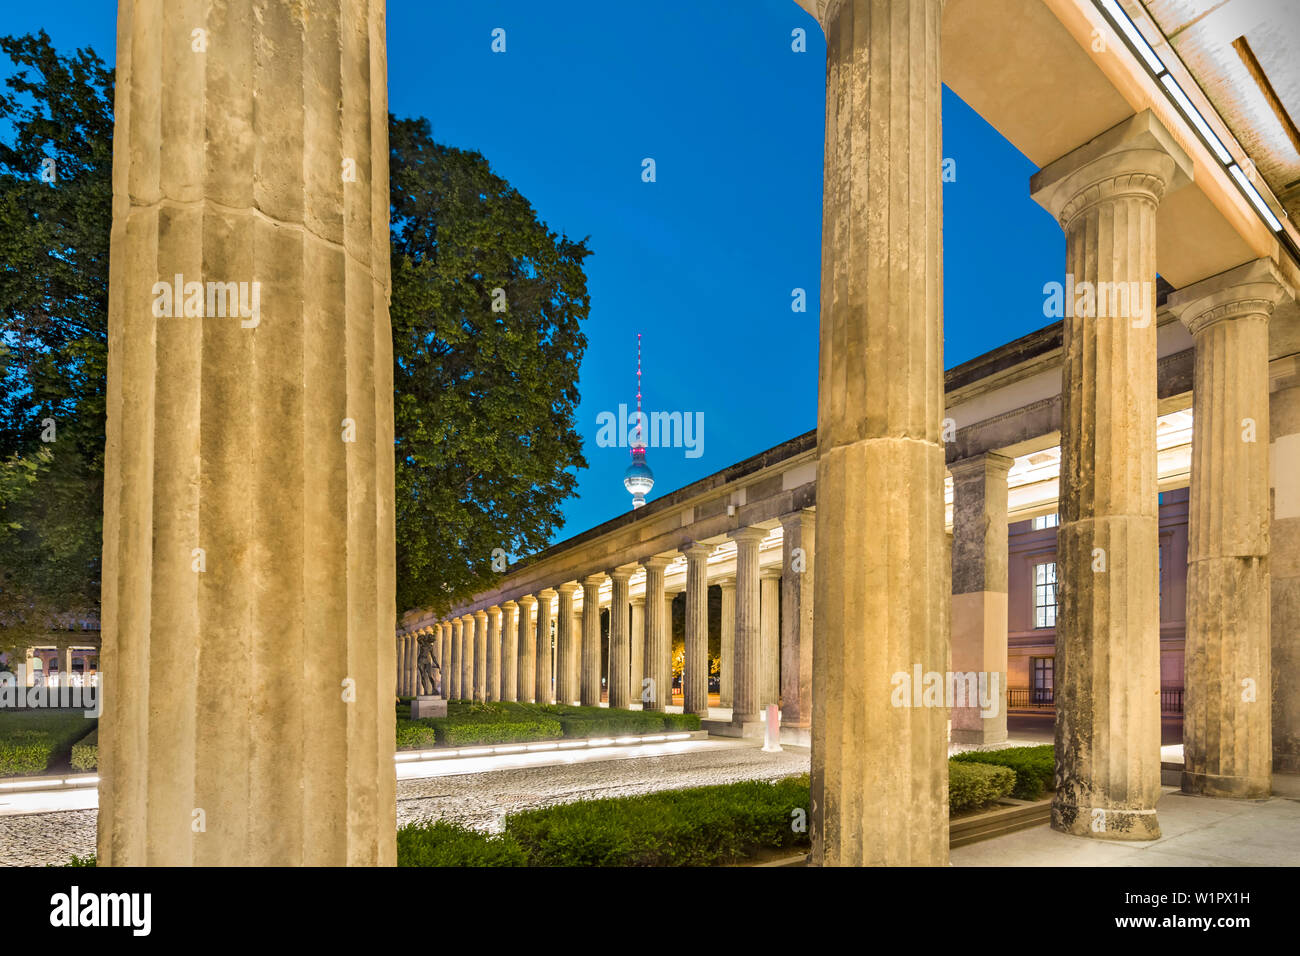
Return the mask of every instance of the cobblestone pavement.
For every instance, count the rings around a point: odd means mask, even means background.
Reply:
[[[499,830],[506,813],[582,799],[621,796],[756,779],[774,779],[809,772],[809,752],[805,749],[790,749],[774,754],[763,753],[757,746],[740,746],[729,749],[468,774],[399,780],[397,784],[397,818],[399,826],[417,820],[443,818],[484,830]],[[63,864],[74,854],[85,856],[94,852],[97,810],[80,810],[0,817],[0,866]]]

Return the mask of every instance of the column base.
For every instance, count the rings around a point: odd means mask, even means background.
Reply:
[[[1051,807],[1051,827],[1055,830],[1077,836],[1108,840],[1127,841],[1148,841],[1158,839],[1161,835],[1155,809],[1144,810],[1068,805],[1054,800]]]
[[[1259,800],[1272,797],[1272,776],[1255,777],[1223,776],[1184,770],[1181,775],[1181,790],[1185,793],[1213,797]]]
[[[955,744],[984,745],[993,745],[1007,742],[1009,738],[1006,729],[996,730],[978,730],[954,727],[951,731],[950,742]]]

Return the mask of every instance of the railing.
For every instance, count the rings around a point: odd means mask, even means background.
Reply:
[[[1051,709],[1054,705],[1053,689],[1021,688],[1008,688],[1008,707],[1012,709]],[[1184,709],[1184,687],[1165,686],[1161,688],[1160,694],[1161,714],[1182,714]]]

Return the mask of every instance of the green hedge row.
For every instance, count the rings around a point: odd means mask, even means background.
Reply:
[[[1016,775],[1010,768],[979,763],[959,763],[949,760],[949,809],[952,813],[981,807],[1012,792],[1016,782]]]
[[[50,763],[68,753],[74,742],[83,737],[94,723],[87,720],[81,711],[55,710],[33,710],[0,713],[0,776],[44,774]]]
[[[806,824],[809,795],[808,776],[771,782],[754,781],[655,793],[641,796],[581,801],[509,815],[503,834],[488,835],[443,821],[407,825],[398,832],[398,866],[703,866],[742,862],[761,850],[806,847],[809,842]]]
[[[515,702],[482,702],[450,701],[446,718],[427,718],[416,721],[408,721],[409,704],[397,703],[397,749],[424,749],[439,746],[453,747],[542,741],[563,738],[578,739],[583,738],[700,730],[700,715],[665,713],[564,705],[543,705]]]
[[[87,772],[97,769],[98,754],[97,733],[97,727],[79,741],[72,746],[71,753],[71,766],[74,771]]]
[[[994,765],[1011,768],[1015,775],[1015,785],[1011,793],[1013,797],[1026,800],[1035,800],[1041,797],[1044,791],[1054,787],[1054,745],[1048,744],[1039,746],[1007,748],[991,751],[970,751],[955,756],[951,760],[970,765]]]

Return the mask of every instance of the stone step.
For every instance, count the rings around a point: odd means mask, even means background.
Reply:
[[[1047,824],[1050,820],[1051,796],[1035,801],[1028,801],[1006,798],[1001,799],[995,808],[976,815],[957,820],[950,825],[950,847],[954,848],[1029,828]]]

